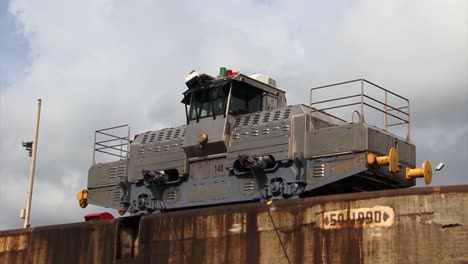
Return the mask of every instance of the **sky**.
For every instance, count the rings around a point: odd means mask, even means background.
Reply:
[[[104,211],[96,206],[80,209],[74,195],[86,186],[87,171],[92,162],[93,138],[96,129],[129,123],[133,133],[177,126],[185,122],[185,110],[180,101],[185,88],[184,78],[192,70],[216,75],[221,65],[248,74],[263,73],[274,78],[280,88],[287,92],[288,104],[308,104],[310,87],[364,77],[411,100],[411,140],[417,147],[417,165],[428,159],[435,165],[443,161],[446,167],[434,176],[432,185],[448,185],[467,184],[468,152],[468,3],[463,0],[426,0],[404,1],[400,0],[308,1],[240,0],[235,2],[211,1],[196,5],[191,1],[84,0],[80,1],[58,0],[1,0],[0,5],[0,179],[0,230],[22,227],[23,223],[19,216],[20,209],[25,207],[30,158],[20,143],[24,140],[32,140],[37,99],[42,98],[42,107],[31,222],[35,226],[82,221],[86,213]],[[425,186],[420,179],[417,186]]]

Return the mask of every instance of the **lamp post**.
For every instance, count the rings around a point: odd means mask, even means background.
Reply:
[[[24,229],[29,227],[30,214],[32,199],[33,188],[34,178],[36,159],[38,140],[39,128],[40,117],[41,105],[41,99],[38,99],[37,109],[36,122],[34,133],[34,140],[31,142],[23,142],[23,146],[28,150],[31,157],[30,168],[29,179],[29,183],[27,195],[27,201],[26,208],[22,210],[20,217],[24,219]]]

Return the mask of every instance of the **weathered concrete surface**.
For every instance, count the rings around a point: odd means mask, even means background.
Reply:
[[[116,220],[41,227],[23,230],[0,231],[0,263],[288,263],[288,259],[293,263],[468,263],[468,185],[460,186],[432,187],[327,196],[273,202],[271,206],[259,203],[224,206],[151,215],[138,218],[125,218]]]

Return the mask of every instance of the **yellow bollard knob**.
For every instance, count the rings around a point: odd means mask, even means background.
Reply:
[[[201,145],[201,144],[205,144],[206,143],[208,139],[208,135],[204,132],[202,132],[202,134],[201,132],[197,138],[197,142]]]
[[[395,173],[399,171],[400,170],[399,157],[398,151],[397,151],[394,147],[390,148],[389,153],[387,156],[382,156],[378,157],[374,154],[369,152],[366,156],[368,166],[369,165],[377,168],[383,166],[388,166],[390,172]]]
[[[88,196],[88,191],[85,189],[83,189],[83,190],[77,193],[76,197],[79,202],[80,207],[82,208],[86,208],[88,204],[87,202]]]
[[[406,171],[406,177],[407,179],[418,178],[424,178],[425,182],[427,185],[431,183],[432,179],[432,167],[430,162],[426,160],[427,161],[424,161],[421,168],[417,168],[413,169],[407,168]]]

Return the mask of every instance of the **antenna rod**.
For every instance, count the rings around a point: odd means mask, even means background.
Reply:
[[[29,184],[27,195],[27,202],[25,211],[26,215],[25,214],[24,228],[28,228],[30,226],[29,222],[30,218],[30,214],[32,199],[33,188],[34,178],[36,159],[37,147],[38,143],[39,125],[40,119],[41,103],[41,99],[38,99],[37,109],[36,122],[34,133],[34,139],[32,149],[32,156],[30,165]]]

